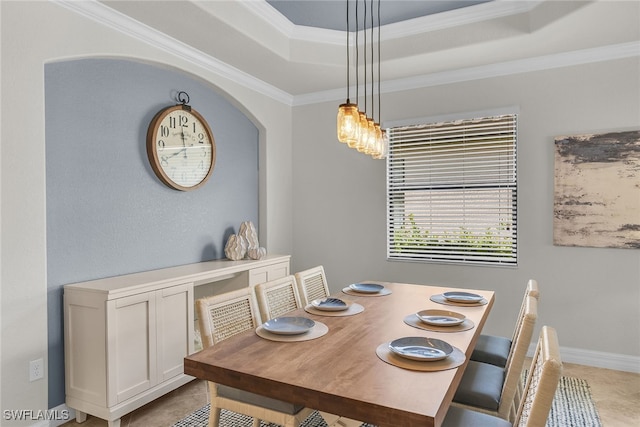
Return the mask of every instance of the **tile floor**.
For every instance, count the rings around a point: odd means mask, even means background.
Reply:
[[[626,372],[595,368],[581,365],[565,363],[563,375],[587,379],[591,387],[592,395],[600,415],[603,427],[624,427],[640,425],[640,375]],[[157,427],[170,426],[191,412],[207,404],[207,386],[203,381],[195,380],[151,403],[140,408],[122,418],[120,427]],[[79,424],[71,420],[62,426],[69,427],[77,426],[88,427],[104,427],[108,424],[103,420],[88,416],[86,422]]]

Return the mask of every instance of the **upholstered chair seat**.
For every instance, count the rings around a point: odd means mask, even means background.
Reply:
[[[442,427],[545,427],[562,372],[562,367],[556,330],[545,325],[541,330],[536,348],[523,390],[523,394],[519,404],[514,410],[515,416],[511,421],[481,412],[457,406],[450,407],[442,423]]]
[[[537,299],[532,296],[526,296],[523,306],[523,314],[517,323],[515,339],[511,347],[505,368],[486,363],[470,360],[454,396],[452,404],[466,407],[498,416],[511,422],[515,415],[515,408],[519,404],[522,372],[527,351],[530,344],[537,316]]]
[[[512,343],[511,339],[505,337],[481,334],[478,338],[477,342],[471,357],[471,361],[476,361],[494,365],[498,367],[505,368]]]
[[[454,397],[455,402],[463,404],[482,407],[497,413],[499,408],[502,391],[504,385],[505,369],[493,365],[474,361],[470,361],[465,371]]]
[[[479,337],[472,353],[470,360],[492,364],[501,367],[506,367],[512,343],[515,337],[518,332],[517,328],[524,313],[524,305],[528,296],[531,296],[539,300],[539,288],[536,280],[530,279],[527,284],[521,307],[511,340],[506,337],[482,334]]]

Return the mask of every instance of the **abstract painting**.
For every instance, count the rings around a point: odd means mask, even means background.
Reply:
[[[640,131],[628,131],[596,134],[555,137],[554,226],[553,239],[554,245],[617,248],[631,248],[640,249]]]

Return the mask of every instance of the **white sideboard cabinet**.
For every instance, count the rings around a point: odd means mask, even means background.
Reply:
[[[88,414],[107,420],[110,427],[118,427],[122,416],[194,379],[183,374],[183,358],[194,351],[194,299],[208,294],[219,293],[290,275],[290,255],[271,255],[259,260],[217,260],[64,285],[65,390],[67,406],[76,410],[76,421],[83,422]]]

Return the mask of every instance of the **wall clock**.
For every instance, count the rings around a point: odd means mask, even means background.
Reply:
[[[182,103],[161,109],[153,118],[148,128],[147,135],[147,152],[151,167],[161,181],[168,186],[176,190],[187,191],[201,187],[210,177],[214,168],[216,156],[216,148],[214,138],[207,121],[194,109],[188,105],[188,94],[180,92],[177,99]]]

